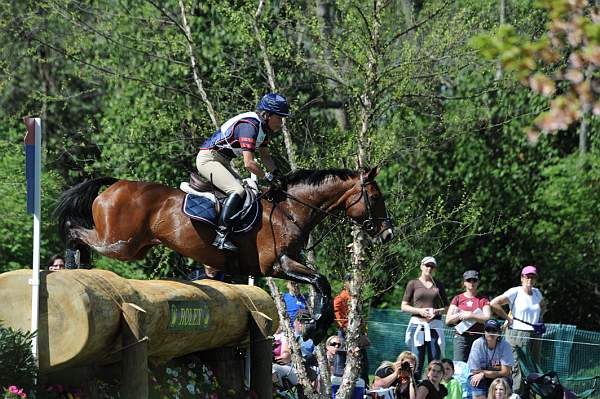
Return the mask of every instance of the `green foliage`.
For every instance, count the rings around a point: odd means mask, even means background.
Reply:
[[[38,371],[36,363],[31,351],[31,341],[34,334],[14,330],[10,328],[5,328],[0,323],[0,389],[4,390],[12,386],[16,386],[22,389],[26,392],[30,392],[33,390]]]
[[[600,122],[588,116],[590,153],[581,171],[570,157],[576,150],[575,126],[530,146],[523,132],[548,106],[548,100],[514,81],[514,76],[536,84],[539,93],[564,92],[569,83],[554,81],[555,72],[564,70],[568,49],[550,49],[545,27],[557,15],[564,20],[570,1],[541,2],[554,8],[532,9],[530,1],[508,1],[506,20],[511,24],[500,28],[497,0],[473,0],[416,2],[409,8],[383,2],[379,10],[369,2],[341,0],[328,2],[267,2],[258,24],[274,69],[276,87],[292,101],[292,116],[288,121],[300,168],[356,167],[357,135],[364,121],[370,126],[365,133],[366,163],[383,165],[378,181],[397,226],[397,239],[388,246],[369,248],[366,274],[371,282],[363,294],[374,304],[398,307],[406,280],[416,275],[419,259],[430,253],[440,260],[439,277],[454,295],[460,288],[460,277],[466,268],[480,269],[483,277],[482,288],[493,296],[516,284],[516,273],[524,264],[535,263],[544,271],[539,283],[550,302],[549,321],[564,321],[562,314],[575,314],[570,322],[586,326],[599,298],[594,284],[578,280],[592,295],[576,315],[562,299],[568,290],[576,290],[574,279],[564,279],[563,267],[579,274],[578,266],[597,259],[595,168]],[[103,175],[160,182],[176,187],[194,167],[194,156],[199,143],[214,130],[190,68],[187,44],[179,26],[182,20],[178,1],[168,0],[159,4],[109,1],[84,4],[67,0],[45,2],[0,0],[1,25],[0,90],[0,186],[2,219],[0,223],[0,272],[31,265],[31,217],[25,214],[21,116],[42,115],[47,123],[44,144],[42,259],[62,250],[49,212],[61,189],[82,180]],[[219,123],[235,113],[253,109],[257,99],[269,89],[253,29],[257,1],[224,2],[212,0],[202,2],[184,1],[199,73]],[[182,277],[197,265],[164,248],[155,248],[137,265],[96,256],[95,264],[130,278]],[[350,227],[341,223],[316,248],[316,267],[333,281],[334,292],[341,290],[340,280],[350,265]],[[581,58],[592,61],[599,30],[588,12],[579,26],[591,45],[581,47]],[[281,169],[289,170],[282,137],[277,137],[269,144]],[[335,223],[331,220],[316,229],[315,238],[325,234]],[[369,110],[363,94],[369,94],[375,106]],[[493,61],[482,59],[469,43],[473,45]],[[506,65],[499,77],[497,58]]]
[[[0,204],[0,212],[3,216],[3,221],[0,225],[0,257],[4,260],[0,266],[0,271],[5,271],[31,267],[33,246],[33,215],[27,214],[26,207],[25,175],[24,168],[25,163],[24,148],[17,137],[22,138],[26,127],[22,124],[20,133],[14,127],[8,131],[6,142],[0,143],[4,150],[0,152],[0,196],[3,200]],[[55,225],[50,216],[54,202],[60,192],[62,180],[55,171],[43,170],[42,175],[42,217],[42,231],[41,254],[42,262],[58,251],[62,246],[54,233]]]

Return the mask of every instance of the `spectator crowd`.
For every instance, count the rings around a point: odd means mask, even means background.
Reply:
[[[365,394],[373,398],[438,399],[444,398],[457,399],[468,397],[475,399],[515,399],[524,393],[523,377],[519,368],[517,347],[536,356],[540,352],[537,338],[544,332],[543,315],[545,311],[545,303],[540,290],[535,287],[538,275],[537,267],[530,265],[523,267],[520,274],[520,284],[491,299],[479,293],[480,274],[475,270],[467,270],[462,274],[464,291],[449,300],[443,283],[433,276],[439,264],[433,256],[426,256],[421,260],[419,277],[408,282],[401,303],[401,310],[411,316],[405,331],[405,342],[410,350],[399,353],[394,361],[386,360],[377,367],[374,376],[369,380],[366,348],[369,344],[366,329],[360,333],[359,348],[363,359],[356,386],[361,387],[355,397],[360,398]],[[352,275],[345,275],[343,291],[334,299],[334,306],[338,330],[324,342],[328,373],[331,377],[334,392],[344,370],[347,320],[350,300],[349,284]],[[314,357],[314,344],[302,341],[300,315],[310,319],[305,299],[292,283],[284,297],[290,309],[290,319],[297,339],[301,344],[303,358]],[[276,335],[273,370],[275,383],[295,385],[297,381],[283,333]],[[446,326],[453,326],[453,359],[443,358]],[[320,372],[314,358],[311,367],[316,386]],[[455,377],[455,368],[459,369],[463,378],[460,382]]]

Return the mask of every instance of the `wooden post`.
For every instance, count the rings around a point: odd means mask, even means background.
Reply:
[[[272,387],[272,345],[273,339],[269,336],[272,329],[273,320],[262,312],[255,311],[251,311],[250,326],[250,389],[256,393],[258,399],[271,399],[273,394]]]
[[[243,392],[244,386],[244,368],[243,366],[244,356],[238,347],[223,347],[199,352],[197,352],[203,364],[207,366],[213,373],[222,388],[228,390],[230,389],[237,393]]]
[[[121,392],[121,397],[131,399],[147,399],[149,391],[148,382],[148,342],[145,333],[145,310],[132,303],[124,303],[122,306],[123,321],[121,334],[123,350],[122,357]]]

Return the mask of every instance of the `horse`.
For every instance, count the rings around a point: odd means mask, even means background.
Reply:
[[[211,245],[215,235],[214,228],[204,223],[189,219],[181,210],[185,195],[183,191],[157,183],[125,180],[107,177],[84,181],[64,191],[57,202],[54,214],[58,219],[61,235],[70,250],[79,250],[83,264],[91,260],[91,248],[105,256],[125,261],[142,259],[153,246],[164,245],[180,254],[229,274],[252,276],[270,276],[312,285],[317,292],[312,321],[305,336],[319,342],[334,319],[330,284],[324,276],[303,263],[302,251],[313,228],[327,217],[344,218],[359,226],[376,242],[387,243],[394,237],[393,222],[386,209],[383,195],[374,179],[378,172],[378,167],[364,171],[354,171],[346,169],[298,170],[288,175],[281,189],[264,192],[260,197],[263,213],[258,225],[247,233],[233,237],[240,249],[237,254],[221,250]],[[100,194],[102,186],[109,186]]]

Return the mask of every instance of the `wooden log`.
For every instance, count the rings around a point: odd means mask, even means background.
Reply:
[[[147,338],[145,335],[145,316],[146,312],[135,304],[127,303],[122,304],[123,314],[123,328],[121,334],[123,346],[122,355],[121,392],[121,397],[135,399],[147,399],[149,390],[148,381],[148,365]]]
[[[231,390],[237,393],[242,392],[244,387],[244,353],[240,351],[240,348],[234,347],[223,347],[204,351],[197,353],[203,364],[207,366],[212,371],[220,386],[227,390]]]
[[[202,280],[194,282],[179,280],[130,280],[122,278],[112,272],[98,269],[86,270],[77,269],[41,273],[40,298],[40,367],[42,372],[54,371],[61,368],[85,365],[107,364],[118,360],[119,351],[122,346],[120,335],[122,304],[135,303],[146,311],[146,334],[149,338],[148,353],[151,361],[164,361],[190,353],[224,346],[239,345],[248,341],[249,312],[256,309],[274,320],[271,335],[278,323],[277,309],[270,296],[260,288],[253,286],[228,284],[212,280]],[[27,281],[31,276],[31,270],[19,270],[0,274],[0,301],[10,306],[0,306],[0,318],[5,326],[26,331],[30,329],[31,309],[31,291]]]

